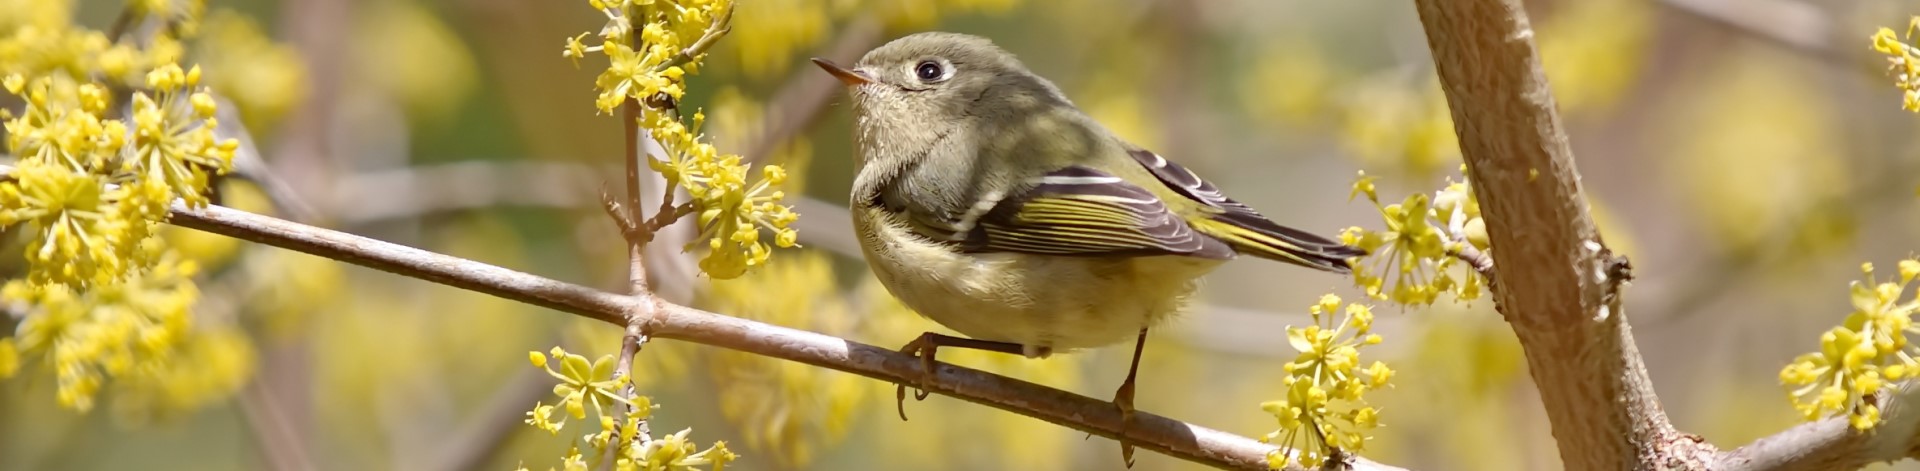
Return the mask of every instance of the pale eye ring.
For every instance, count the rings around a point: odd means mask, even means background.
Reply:
[[[915,76],[924,82],[932,82],[941,80],[947,77],[947,73],[940,63],[930,60],[919,62],[915,69]]]

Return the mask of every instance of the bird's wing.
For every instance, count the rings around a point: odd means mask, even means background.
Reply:
[[[972,252],[1007,252],[1071,256],[1104,255],[1110,256],[1181,255],[1215,259],[1230,259],[1235,252],[1220,240],[1198,233],[1151,192],[1108,173],[1088,167],[1075,165],[1046,174],[1021,193],[975,206],[978,210],[964,215],[953,227],[964,237],[963,249]]]
[[[1279,225],[1249,207],[1226,196],[1216,187],[1186,168],[1147,150],[1132,149],[1129,154],[1172,190],[1202,205],[1199,217],[1190,224],[1198,231],[1226,241],[1238,251],[1261,257],[1334,272],[1347,272],[1350,268],[1345,260],[1353,257],[1365,255],[1365,251],[1304,231]]]

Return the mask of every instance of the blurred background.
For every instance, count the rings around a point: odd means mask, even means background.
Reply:
[[[1231,0],[739,0],[733,29],[690,83],[683,109],[705,108],[708,132],[722,151],[790,167],[803,249],[778,251],[770,267],[732,282],[697,278],[675,243],[655,244],[654,275],[669,300],[891,347],[935,327],[892,303],[859,258],[843,208],[852,177],[850,112],[840,85],[805,61],[815,55],[847,63],[893,37],[933,29],[990,36],[1122,136],[1181,162],[1279,222],[1328,234],[1350,225],[1381,227],[1376,210],[1347,196],[1357,170],[1380,176],[1383,200],[1438,189],[1459,173],[1459,152],[1410,1]],[[1862,261],[1888,265],[1913,251],[1920,136],[1867,40],[1877,26],[1902,27],[1920,9],[1901,1],[1562,0],[1526,2],[1590,198],[1608,243],[1635,263],[1626,312],[1674,425],[1729,448],[1797,423],[1777,372],[1849,311],[1846,288]],[[230,181],[220,189],[228,204],[609,290],[625,286],[624,247],[597,204],[600,183],[615,176],[622,148],[618,119],[594,113],[592,79],[605,63],[562,59],[563,40],[605,23],[586,3],[515,0],[212,0],[187,60],[205,65],[211,86],[232,102],[276,186]],[[521,422],[554,381],[526,363],[526,353],[559,345],[591,357],[618,351],[619,328],[502,300],[214,236],[175,231],[168,237],[203,264],[197,327],[221,332],[181,379],[147,390],[110,390],[90,414],[55,408],[51,377],[29,370],[0,385],[0,469],[542,469],[556,465],[575,434],[549,435]],[[656,435],[691,427],[698,442],[724,440],[743,457],[736,469],[1118,469],[1118,445],[1057,426],[939,396],[907,404],[910,423],[895,419],[891,384],[693,345],[658,340],[635,360],[641,391],[665,406],[652,419]],[[1557,453],[1518,345],[1487,299],[1466,305],[1443,301],[1428,309],[1380,309],[1381,346],[1366,351],[1397,369],[1394,388],[1373,393],[1383,421],[1366,457],[1422,470],[1558,469]],[[1210,276],[1191,315],[1155,332],[1146,349],[1137,398],[1140,409],[1256,438],[1276,427],[1259,403],[1283,396],[1280,365],[1293,357],[1283,328],[1307,323],[1306,308],[1327,291],[1359,297],[1346,280],[1272,263],[1242,261]],[[1037,361],[944,350],[941,359],[1106,399],[1124,376],[1129,352],[1125,345]],[[42,23],[108,28],[124,4],[105,0],[0,0],[0,33]],[[1144,451],[1135,470],[1198,468]]]

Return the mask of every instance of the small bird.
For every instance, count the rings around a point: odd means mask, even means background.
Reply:
[[[851,194],[852,219],[866,259],[881,283],[910,309],[970,338],[925,333],[900,351],[918,356],[925,367],[915,397],[923,400],[934,379],[933,358],[938,347],[972,348],[1042,358],[1054,352],[1105,346],[1136,338],[1131,369],[1112,402],[1131,420],[1134,383],[1148,329],[1178,312],[1200,277],[1241,253],[1334,273],[1348,273],[1350,259],[1366,252],[1320,236],[1276,224],[1178,164],[1121,139],[1079,109],[1059,89],[984,37],[931,31],[903,37],[870,51],[850,69],[816,57],[814,62],[848,86],[856,115],[858,168]],[[1122,440],[1124,460],[1131,466],[1132,446]],[[903,420],[905,385],[896,390]]]

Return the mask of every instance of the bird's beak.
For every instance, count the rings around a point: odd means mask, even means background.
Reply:
[[[844,68],[828,60],[816,57],[812,59],[813,62],[827,72],[833,75],[848,86],[856,86],[877,82],[871,76],[865,73]]]

